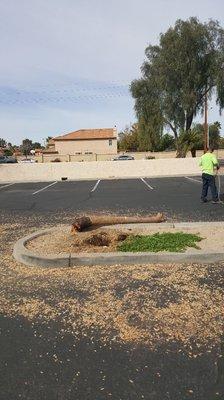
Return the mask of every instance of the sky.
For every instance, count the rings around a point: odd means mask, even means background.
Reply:
[[[140,77],[140,68],[145,58],[144,51],[148,44],[158,44],[160,33],[164,32],[180,18],[185,19],[196,15],[202,22],[214,19],[224,22],[224,0],[109,0],[0,0],[0,50],[1,54],[0,71],[0,136],[8,142],[19,144],[25,137],[43,143],[48,136],[55,136],[79,129],[112,127],[116,125],[121,130],[135,121],[134,103],[129,91],[129,86],[132,80]],[[209,122],[220,121],[224,131],[224,113],[221,117],[214,101],[209,106]]]

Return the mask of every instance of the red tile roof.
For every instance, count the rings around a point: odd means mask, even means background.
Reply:
[[[111,139],[116,138],[116,134],[114,129],[112,128],[107,128],[105,129],[83,129],[72,132],[65,135],[59,136],[53,138],[54,141],[75,140],[84,140],[97,139],[95,140],[102,139]]]

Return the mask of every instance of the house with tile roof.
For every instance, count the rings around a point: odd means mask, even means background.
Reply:
[[[59,154],[63,155],[70,154],[68,155],[85,154],[117,154],[117,130],[115,126],[114,128],[94,129],[83,129],[79,130],[63,135],[52,138],[50,144],[51,150],[53,150]]]

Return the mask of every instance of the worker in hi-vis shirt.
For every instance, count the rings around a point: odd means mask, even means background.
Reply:
[[[202,184],[203,182],[201,198],[202,202],[207,202],[207,198],[208,188],[210,187],[211,192],[212,196],[212,203],[214,204],[219,203],[218,193],[217,190],[216,186],[215,177],[216,172],[219,168],[219,164],[217,159],[215,155],[213,153],[214,149],[213,148],[209,148],[205,154],[200,158],[199,166],[201,167],[202,171]]]

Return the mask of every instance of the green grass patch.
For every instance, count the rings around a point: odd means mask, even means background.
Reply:
[[[188,247],[192,247],[196,249],[201,249],[195,244],[199,242],[203,239],[198,235],[180,232],[175,233],[157,233],[152,235],[142,236],[139,235],[135,236],[130,236],[118,246],[118,250],[124,252],[147,252],[145,251],[154,252],[166,251],[171,252],[181,252],[185,251]]]

